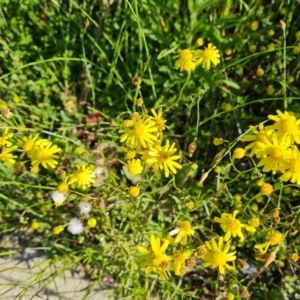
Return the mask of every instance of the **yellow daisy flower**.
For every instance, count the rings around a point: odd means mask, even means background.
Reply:
[[[270,115],[267,117],[271,120],[275,121],[275,124],[268,126],[265,128],[267,132],[276,130],[278,135],[278,139],[288,138],[287,139],[287,143],[290,145],[295,142],[298,144],[300,143],[300,119],[297,120],[296,117],[287,112],[282,113],[280,110],[276,110],[278,116]]]
[[[282,242],[284,238],[284,236],[279,232],[272,230],[267,234],[266,241],[265,243],[255,245],[254,249],[255,248],[257,249],[262,253],[266,253],[270,245],[271,246],[276,245],[280,245]]]
[[[140,148],[138,147],[146,148],[149,146],[153,145],[157,138],[153,133],[158,131],[155,123],[151,118],[147,116],[141,117],[138,113],[134,113],[132,119],[132,126],[131,126],[119,131],[120,133],[124,132],[120,138],[121,143],[126,142],[126,145],[135,148]]]
[[[297,183],[295,184],[300,185],[300,153],[297,146],[295,146],[292,148],[292,152],[290,157],[286,159],[287,167],[287,171],[279,178],[283,181],[289,181],[289,180],[293,183]]]
[[[185,269],[185,263],[187,259],[191,256],[192,252],[193,251],[187,250],[189,251],[180,251],[174,254],[173,257],[173,267],[175,274],[175,275],[180,276],[183,274],[182,269]]]
[[[213,269],[214,269],[218,268],[220,274],[224,274],[226,268],[230,270],[234,270],[234,267],[229,265],[227,262],[233,261],[237,259],[235,255],[236,251],[232,252],[228,252],[230,248],[230,241],[227,242],[224,248],[224,241],[223,237],[219,237],[218,245],[216,242],[214,238],[213,238],[209,241],[205,242],[207,250],[207,252],[203,258],[204,263],[204,267],[209,267]]]
[[[30,154],[29,156],[31,159],[33,167],[34,166],[38,166],[40,164],[45,168],[49,167],[54,169],[57,164],[58,164],[57,160],[59,157],[56,153],[60,152],[62,150],[55,145],[52,146],[52,142],[45,140],[42,142],[38,143],[38,144]]]
[[[196,67],[195,59],[193,55],[194,51],[190,49],[186,49],[182,50],[179,50],[179,55],[175,57],[179,57],[180,58],[176,61],[175,66],[176,69],[180,69],[180,71],[185,71],[189,72],[193,71]]]
[[[131,159],[133,160],[128,160],[127,163],[127,168],[129,173],[133,175],[137,175],[142,173],[143,171],[143,166],[141,164],[141,160],[139,159]]]
[[[140,192],[140,188],[137,184],[137,186],[132,186],[129,188],[127,188],[128,192],[129,195],[133,197],[135,197],[139,196]]]
[[[2,151],[0,151],[0,161],[5,162],[7,162],[11,164],[13,164],[17,161],[13,158],[17,158],[17,156],[12,154],[11,152],[17,149],[17,146],[13,146],[8,148],[7,147],[2,149]]]
[[[141,246],[137,247],[138,251],[142,253],[138,258],[138,260],[141,264],[141,266],[146,268],[145,270],[146,274],[153,272],[159,274],[161,278],[167,280],[169,276],[168,277],[168,272],[170,268],[170,264],[169,262],[172,258],[165,253],[169,245],[169,241],[163,241],[158,237],[151,235],[150,238],[150,249],[145,248]]]
[[[221,218],[217,217],[214,218],[214,221],[220,223],[221,225],[222,230],[226,233],[223,241],[227,241],[232,237],[230,236],[234,237],[238,236],[242,242],[244,240],[244,236],[242,232],[243,227],[244,228],[248,231],[253,233],[257,230],[249,225],[243,224],[237,219],[236,220],[236,216],[238,213],[237,209],[232,213],[234,214],[222,213]]]
[[[191,225],[189,221],[179,221],[178,224],[180,226],[170,232],[169,235],[172,235],[170,236],[177,234],[175,241],[174,240],[175,244],[181,243],[179,244],[183,245],[186,245],[187,241],[187,237],[190,236],[194,235],[195,232]]]
[[[263,167],[263,172],[268,172],[272,171],[274,175],[277,171],[279,171],[284,172],[286,168],[285,159],[289,156],[291,151],[288,147],[290,146],[289,140],[285,137],[279,138],[277,134],[278,133],[272,133],[268,140],[268,144],[264,149],[262,153],[265,155],[258,164],[257,166],[259,167]]]
[[[0,147],[6,146],[11,148],[12,144],[9,140],[10,139],[13,137],[13,134],[8,134],[9,129],[7,126],[4,131],[2,136],[0,136]]]
[[[37,139],[39,135],[39,134],[34,135],[36,136],[31,135],[28,137],[24,137],[18,141],[18,145],[23,149],[23,151],[20,157],[21,158],[22,158],[26,155],[24,154],[30,155],[30,153],[32,153],[35,148],[37,143]]]
[[[219,50],[215,47],[217,46],[213,46],[212,43],[209,43],[205,50],[197,50],[194,52],[194,56],[197,61],[196,63],[197,65],[202,64],[202,67],[208,69],[210,69],[211,62],[215,65],[216,65],[220,63],[220,57]]]
[[[251,158],[254,154],[258,159],[262,156],[264,148],[268,145],[268,139],[269,135],[266,134],[263,123],[258,124],[258,131],[255,126],[250,126],[251,131],[255,134],[250,134],[246,135],[241,138],[241,141],[248,142],[252,142],[244,148],[247,151],[251,149],[252,149],[249,155]]]
[[[178,163],[174,161],[177,160],[182,156],[178,155],[173,155],[177,150],[175,147],[175,143],[173,143],[170,147],[170,143],[168,139],[165,146],[160,146],[158,145],[154,147],[149,151],[144,152],[144,154],[142,158],[149,167],[152,166],[154,171],[163,170],[164,170],[166,178],[167,177],[169,177],[170,173],[174,174],[178,173],[177,172],[176,168],[181,170],[182,166]]]
[[[74,183],[80,188],[85,189],[95,183],[96,177],[95,173],[94,172],[94,166],[90,165],[91,166],[87,166],[86,164],[78,164],[77,166],[76,164],[77,171],[70,175],[69,185]]]
[[[158,113],[153,109],[151,109],[151,111],[154,117],[154,120],[158,129],[158,131],[162,131],[169,127],[165,125],[166,121],[162,116],[162,108],[159,108]]]

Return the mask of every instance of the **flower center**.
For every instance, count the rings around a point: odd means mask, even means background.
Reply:
[[[282,130],[286,133],[291,133],[297,129],[297,125],[295,117],[291,117],[283,121],[282,122]]]
[[[271,154],[274,159],[278,159],[278,160],[283,158],[284,156],[281,148],[277,147],[274,147]]]
[[[0,145],[4,145],[5,143],[5,138],[4,137],[0,137]]]
[[[231,220],[228,224],[228,229],[231,231],[238,231],[240,228],[240,221],[235,219]]]
[[[294,173],[300,173],[300,158],[296,159],[292,162],[291,167],[291,171]]]
[[[215,53],[214,49],[210,48],[206,48],[203,52],[203,56],[207,59],[212,59],[210,58],[214,57],[214,53]]]
[[[169,268],[169,262],[167,261],[162,261],[159,266],[163,269],[168,270]]]
[[[282,240],[282,234],[278,233],[275,233],[271,234],[268,238],[269,242],[274,245],[276,244],[280,244]]]
[[[177,253],[174,257],[174,261],[178,263],[183,263],[185,260],[186,259],[184,254],[182,253]]]
[[[220,266],[220,265],[224,265],[226,262],[226,254],[220,251],[213,251],[212,254],[212,260],[214,264]]]
[[[40,150],[38,153],[38,158],[40,161],[44,161],[50,158],[52,156],[50,155],[49,154],[47,150]]]
[[[163,128],[165,124],[165,121],[163,119],[159,118],[157,120],[156,118],[156,123],[159,128]]]
[[[87,170],[83,170],[78,172],[77,173],[77,178],[79,181],[83,181],[87,179],[88,175],[89,175]]]
[[[136,125],[134,129],[133,130],[134,135],[137,137],[141,137],[144,133],[144,127],[140,125]]]
[[[186,231],[184,232],[189,232],[191,228],[190,224],[188,224],[190,223],[185,221],[181,223],[181,230]]]
[[[163,262],[163,255],[154,255],[152,261],[153,265],[157,267]]]
[[[259,133],[258,133],[256,137],[256,141],[259,142],[265,143],[265,134]]]
[[[181,59],[188,60],[192,59],[192,52],[188,49],[184,49],[186,50],[182,50],[180,53],[180,55]]]

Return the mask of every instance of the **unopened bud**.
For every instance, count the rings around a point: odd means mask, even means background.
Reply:
[[[190,158],[192,157],[197,147],[196,140],[197,142],[197,137],[195,137],[192,143],[191,142],[188,148],[188,153]]]
[[[280,26],[282,30],[285,30],[286,28],[286,23],[284,21],[280,20]]]
[[[143,105],[143,100],[144,99],[140,98],[136,100],[136,105],[140,107],[141,106]]]
[[[132,79],[132,83],[135,85],[139,86],[140,85],[142,81],[140,77],[135,77]]]
[[[203,185],[201,184],[205,181],[209,174],[208,172],[205,172],[201,177],[198,183],[198,186]]]

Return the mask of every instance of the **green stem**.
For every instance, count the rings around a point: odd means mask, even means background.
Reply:
[[[283,32],[283,37],[284,39],[283,44],[284,42],[283,49],[283,56],[284,54],[283,61],[284,59],[283,64],[284,71],[283,74],[283,84],[284,102],[284,109],[287,110],[288,102],[287,103],[286,86],[286,68],[286,31],[284,27]]]

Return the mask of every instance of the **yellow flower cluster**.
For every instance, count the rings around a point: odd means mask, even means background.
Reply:
[[[133,113],[130,119],[126,119],[123,123],[123,128],[118,132],[122,134],[120,138],[121,143],[125,143],[126,148],[122,148],[126,153],[128,172],[133,175],[141,174],[146,166],[156,172],[160,170],[164,170],[165,177],[169,177],[170,173],[174,174],[178,173],[176,169],[181,169],[182,167],[176,160],[180,159],[181,155],[173,155],[178,151],[175,147],[175,143],[171,144],[168,139],[163,145],[163,131],[169,127],[166,125],[166,121],[162,115],[162,107],[157,112],[151,108],[152,116],[144,112],[141,114],[137,112]]]
[[[180,70],[181,71],[186,71],[189,73],[194,70],[197,66],[202,65],[202,67],[206,69],[210,69],[212,62],[215,66],[216,65],[220,63],[220,56],[219,51],[216,47],[211,44],[213,43],[209,43],[207,47],[206,46],[204,50],[200,49],[194,50],[190,49],[179,50],[179,55],[176,56],[178,59],[175,64],[175,68]],[[197,42],[198,46],[202,46],[203,42],[201,43]]]
[[[49,168],[54,169],[58,163],[59,153],[61,149],[46,139],[39,139],[39,134],[26,136],[24,136],[17,140],[12,141],[16,134],[9,133],[9,129],[7,126],[0,137],[0,148],[1,146],[0,160],[3,162],[7,162],[14,165],[16,170],[19,170],[26,161],[22,161],[25,156],[30,159],[32,168],[31,169],[32,173],[37,173],[39,165],[41,165],[45,168]],[[21,153],[19,156],[12,154],[12,152],[20,149]]]
[[[153,272],[158,274],[163,279],[168,279],[169,277],[170,271],[174,271],[175,275],[180,276],[185,274],[188,267],[193,267],[195,263],[195,259],[192,259],[193,250],[185,249],[176,249],[173,255],[168,255],[165,253],[167,249],[170,245],[176,247],[179,245],[185,246],[187,242],[187,237],[194,235],[194,231],[189,221],[178,221],[178,227],[172,231],[170,233],[166,238],[155,237],[154,235],[150,235],[150,247],[146,248],[141,246],[136,247],[141,254],[143,254],[138,257],[138,261],[145,270],[146,274]],[[177,234],[175,241],[171,236]]]
[[[257,166],[262,167],[263,172],[272,172],[273,174],[280,173],[282,174],[280,178],[283,181],[290,181],[300,186],[300,153],[296,144],[300,144],[300,119],[297,119],[293,114],[286,111],[282,113],[279,109],[277,111],[278,116],[270,115],[267,117],[275,123],[266,127],[262,124],[259,124],[258,129],[252,126],[250,128],[253,134],[246,135],[240,140],[252,143],[245,147],[245,151],[250,151],[249,156],[256,155],[260,160]]]

